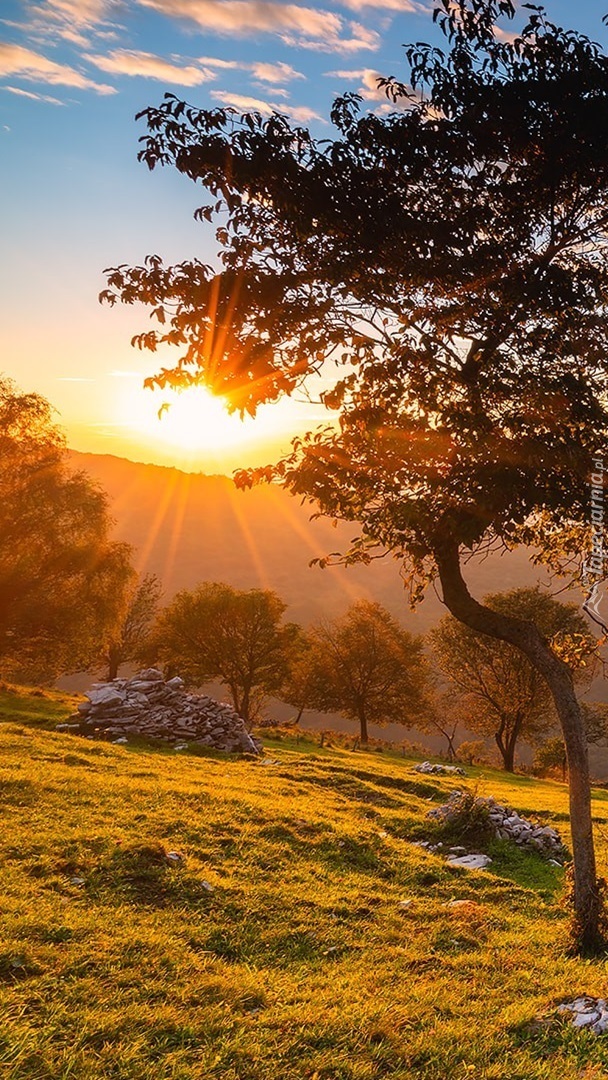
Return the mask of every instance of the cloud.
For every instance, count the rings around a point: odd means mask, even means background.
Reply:
[[[366,8],[372,8],[403,13],[421,13],[428,14],[429,10],[428,6],[413,0],[339,0],[342,5],[354,11],[360,11]]]
[[[346,81],[360,81],[361,83],[357,91],[364,100],[382,101],[386,103],[386,95],[384,90],[378,88],[378,80],[382,74],[371,68],[362,68],[364,69],[330,71],[324,74],[328,77],[332,77],[342,79]]]
[[[381,43],[381,37],[375,30],[371,30],[356,22],[349,22],[349,32],[355,35],[350,38],[327,38],[320,40],[303,40],[297,41],[293,36],[283,35],[282,41],[289,45],[329,53],[350,53],[365,50],[377,50]]]
[[[274,63],[257,62],[243,66],[250,70],[259,81],[268,83],[274,85],[279,85],[297,79],[305,79],[304,75],[286,63],[280,62]]]
[[[64,106],[64,102],[54,97],[47,95],[43,95],[28,91],[17,87],[9,86],[3,86],[0,89],[18,96],[60,106]]]
[[[315,111],[305,106],[296,106],[274,103],[241,94],[218,90],[212,91],[210,96],[226,105],[245,111],[255,111],[265,115],[270,115],[275,111],[288,114],[297,121],[304,122],[314,119],[323,119]]]
[[[210,68],[198,67],[181,61],[176,57],[172,58],[176,63],[150,53],[132,50],[118,49],[107,55],[87,55],[86,59],[105,72],[117,75],[148,78],[185,86],[194,86],[213,80],[218,76]]]
[[[354,24],[348,30],[342,17],[335,12],[291,3],[279,3],[268,0],[136,0],[141,6],[155,10],[171,18],[182,18],[194,23],[203,30],[242,36],[260,33],[277,34],[287,44],[320,49],[324,51],[350,51],[361,48],[377,48],[380,42],[379,34]],[[355,35],[351,38],[344,38],[344,30]]]
[[[25,16],[26,22],[9,24],[27,32],[30,42],[34,40],[55,46],[58,38],[82,48],[91,47],[87,34],[93,34],[100,37],[113,32],[117,25],[110,20],[114,13],[125,7],[119,0],[45,0],[41,2],[24,2]],[[106,27],[105,33],[101,28]]]
[[[41,54],[19,45],[0,42],[0,77],[12,75],[30,81],[54,85],[62,85],[82,89],[91,89],[100,94],[112,94],[116,92],[115,88],[104,84],[98,84],[69,65],[56,63]]]

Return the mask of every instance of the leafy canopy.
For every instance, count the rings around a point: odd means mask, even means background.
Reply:
[[[557,726],[557,717],[552,697],[546,682],[521,651],[509,644],[475,632],[448,614],[429,635],[436,661],[466,711],[464,723],[469,730],[494,737],[503,756],[512,765],[515,746],[519,738],[534,743]],[[575,605],[563,603],[537,587],[516,589],[486,596],[483,603],[494,611],[534,623],[556,650],[569,660],[574,681],[580,686],[588,685],[595,671],[596,640],[590,636],[585,619]]]
[[[283,116],[196,109],[172,96],[140,113],[148,128],[139,157],[150,167],[171,166],[206,188],[213,200],[197,212],[200,219],[217,220],[221,270],[194,260],[168,268],[154,255],[141,267],[111,269],[104,300],[149,304],[160,327],[142,334],[137,344],[154,351],[167,345],[179,348],[179,360],[148,380],[150,385],[187,387],[202,382],[227,398],[232,408],[250,411],[333,369],[336,383],[320,395],[338,419],[325,429],[295,442],[292,454],[276,467],[240,476],[244,484],[264,475],[318,502],[325,513],[363,523],[363,534],[348,557],[366,559],[377,544],[392,551],[425,579],[442,544],[477,549],[480,544],[534,542],[547,562],[560,569],[581,549],[580,531],[588,519],[588,480],[593,455],[608,439],[605,389],[608,372],[608,59],[599,46],[578,33],[557,28],[536,5],[515,41],[494,31],[497,20],[515,15],[512,0],[440,0],[434,13],[447,39],[444,50],[420,43],[405,49],[410,83],[384,82],[395,107],[388,116],[362,112],[357,95],[345,94],[333,106],[334,138],[319,140]]]
[[[360,724],[362,740],[367,742],[367,724],[399,723],[414,725],[426,704],[427,677],[422,650],[422,640],[405,631],[381,604],[360,600],[353,604],[342,617],[312,626],[307,635],[307,648],[303,651],[301,662],[307,674],[306,682],[299,681],[304,703],[309,707],[328,712],[335,711]]]
[[[110,521],[105,495],[86,474],[70,471],[66,464],[63,437],[53,421],[51,406],[39,395],[22,393],[4,377],[0,381],[0,663],[3,676],[24,681],[51,682],[63,673],[85,669],[98,658],[101,645],[111,635],[122,612],[126,590],[133,576],[128,546],[110,540]]]
[[[261,589],[238,590],[224,583],[205,582],[193,590],[181,590],[160,614],[153,632],[155,655],[170,668],[177,671],[196,686],[217,679],[229,689],[234,707],[247,723],[253,721],[260,713],[266,694],[279,689],[285,677],[286,658],[293,633],[292,626],[281,624],[285,606],[276,593]]]

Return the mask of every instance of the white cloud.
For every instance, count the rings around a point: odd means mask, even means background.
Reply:
[[[64,102],[52,96],[39,94],[16,87],[10,86],[3,86],[1,89],[12,94],[30,99],[60,106],[64,105]]]
[[[206,56],[198,57],[198,62],[202,65],[212,69],[225,70],[237,70],[251,72],[259,82],[268,83],[274,86],[299,79],[306,79],[305,75],[295,69],[290,65],[282,62],[250,62],[233,60],[229,61]]]
[[[168,17],[185,19],[208,31],[243,36],[259,33],[277,34],[286,44],[329,51],[351,51],[362,48],[377,48],[380,42],[379,34],[354,23],[347,27],[343,18],[336,12],[289,3],[279,3],[268,0],[136,0],[140,5],[160,12]],[[345,31],[355,36],[350,38],[344,37]]]
[[[268,83],[274,85],[279,85],[297,79],[304,79],[305,76],[288,64],[281,62],[272,63],[260,62],[255,62],[243,66],[250,70],[259,81]]]
[[[377,50],[381,43],[381,37],[375,30],[371,30],[356,22],[350,22],[348,25],[350,33],[355,36],[349,38],[345,37],[327,38],[308,41],[304,39],[298,41],[295,37],[285,34],[282,40],[289,45],[333,54],[340,53],[350,53],[365,50]]]
[[[90,48],[89,34],[102,37],[119,27],[110,18],[125,6],[120,0],[45,0],[41,3],[34,0],[24,0],[25,23],[12,25],[28,33],[29,42],[34,41],[54,46],[60,38],[80,48]]]
[[[386,102],[386,95],[384,90],[378,88],[378,80],[382,74],[373,69],[363,68],[364,69],[330,71],[324,74],[328,77],[332,77],[349,81],[360,81],[361,84],[357,91],[365,100],[374,100]]]
[[[360,11],[366,8],[371,8],[404,13],[423,13],[428,14],[429,10],[428,6],[413,0],[339,0],[342,5],[356,11]]]
[[[96,83],[71,66],[57,63],[39,53],[19,45],[0,42],[0,77],[9,76],[16,76],[25,80],[53,85],[63,85],[81,89],[91,89],[101,94],[111,94],[116,92],[114,88],[105,84]]]
[[[275,111],[285,113],[297,121],[304,122],[314,119],[321,120],[322,118],[313,110],[305,106],[295,106],[275,103],[241,94],[218,90],[210,93],[215,100],[221,101],[224,105],[233,107],[239,110],[259,112],[263,115],[269,115]]]
[[[149,78],[184,86],[194,86],[213,80],[218,76],[209,68],[199,67],[179,61],[179,58],[173,57],[172,62],[154,54],[132,50],[118,49],[105,56],[88,54],[85,58],[105,72],[125,76]]]

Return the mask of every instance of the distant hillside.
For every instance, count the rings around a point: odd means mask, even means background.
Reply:
[[[70,451],[73,464],[97,478],[110,497],[118,537],[135,546],[139,570],[155,572],[163,581],[165,602],[179,590],[206,580],[220,580],[241,588],[262,587],[276,590],[288,605],[287,618],[305,625],[323,616],[332,617],[344,611],[353,600],[362,597],[382,602],[412,633],[425,633],[446,611],[435,590],[430,588],[422,605],[412,613],[396,561],[386,558],[366,567],[334,567],[323,570],[308,566],[312,558],[345,548],[357,532],[356,525],[339,524],[335,529],[329,520],[310,521],[311,509],[280,489],[264,485],[249,491],[239,491],[228,477],[185,473],[173,468],[138,463],[108,455],[86,454]],[[470,563],[465,572],[474,596],[548,580],[534,565],[524,549]],[[392,725],[384,729],[373,729],[372,734],[394,740],[419,739],[435,751],[443,741]],[[307,713],[307,726],[350,730],[353,726],[340,718]],[[608,749],[593,753],[596,776],[608,776]],[[61,680],[62,687],[82,691],[91,680],[87,676]],[[596,679],[590,697],[605,699],[605,680]],[[269,711],[284,720],[294,711],[276,702]],[[217,686],[210,691],[226,696]]]
[[[117,535],[137,548],[138,568],[157,573],[164,583],[166,600],[181,588],[189,588],[204,580],[221,580],[240,588],[264,587],[276,590],[289,605],[289,618],[305,624],[321,616],[332,616],[343,611],[356,597],[378,600],[414,632],[425,632],[446,611],[432,589],[417,612],[411,613],[397,563],[389,557],[366,567],[320,569],[308,566],[312,558],[345,548],[357,532],[356,525],[339,524],[335,529],[328,520],[310,521],[311,509],[280,489],[267,485],[240,492],[229,478],[186,473],[161,466],[140,464],[112,456],[71,452],[73,463],[98,479],[110,497]],[[476,595],[544,580],[523,550],[468,565],[466,575]]]

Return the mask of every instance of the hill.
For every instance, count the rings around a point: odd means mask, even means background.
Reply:
[[[303,1080],[463,1080],[558,1080],[606,1075],[608,1042],[569,1028],[555,1016],[555,1004],[578,994],[608,995],[605,965],[564,958],[565,916],[558,903],[563,871],[500,841],[489,844],[492,865],[482,872],[450,867],[412,842],[429,833],[428,808],[444,801],[455,781],[412,774],[412,760],[270,742],[266,761],[223,760],[89,742],[48,730],[71,708],[60,696],[35,693],[0,697],[0,782],[5,819],[1,840],[3,937],[0,953],[0,1066],[5,1080],[142,1080]],[[567,793],[563,785],[473,769],[465,784],[566,830]],[[608,792],[594,792],[595,819],[607,821]]]
[[[288,618],[306,624],[318,617],[339,614],[357,597],[379,600],[413,632],[424,632],[446,611],[433,590],[414,614],[409,609],[397,562],[388,558],[363,567],[310,568],[311,559],[346,547],[356,532],[356,526],[340,523],[335,529],[327,519],[311,521],[311,510],[279,487],[263,485],[248,491],[239,491],[228,477],[185,473],[173,468],[136,463],[108,455],[83,454],[71,451],[72,463],[97,479],[109,494],[118,536],[136,547],[139,569],[154,572],[162,579],[167,600],[181,588],[190,588],[204,580],[221,580],[240,588],[262,587],[276,590],[289,605]],[[543,578],[524,550],[494,556],[470,564],[466,574],[476,595],[533,583]]]

